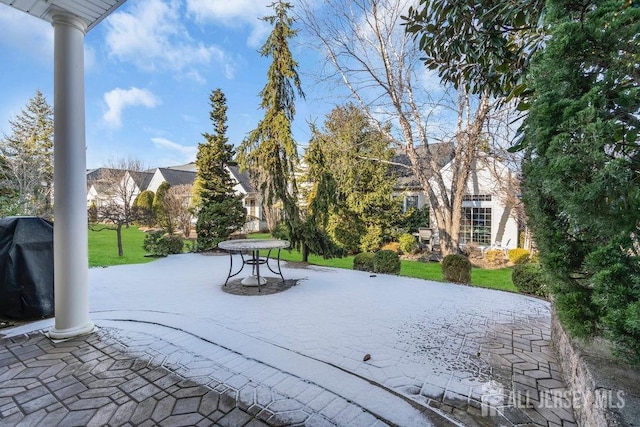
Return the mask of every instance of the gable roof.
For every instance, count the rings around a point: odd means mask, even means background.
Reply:
[[[129,171],[129,173],[134,182],[141,191],[143,191],[147,189],[150,183],[154,173],[150,172]]]
[[[453,145],[450,143],[439,143],[435,144],[430,144],[426,146],[419,146],[415,148],[420,161],[427,165],[429,154],[433,158],[440,169],[450,162],[453,157]],[[392,172],[397,178],[395,189],[407,189],[420,188],[420,184],[416,176],[410,168],[395,165]],[[399,150],[392,160],[394,162],[409,166],[412,165],[407,155],[403,152]]]
[[[158,168],[164,179],[170,186],[185,185],[190,185],[194,183],[196,178],[196,172],[192,171],[183,170],[167,168]]]
[[[249,175],[247,172],[241,171],[239,166],[235,164],[228,164],[227,167],[231,173],[233,177],[239,183],[246,193],[253,193],[256,191],[252,183]]]

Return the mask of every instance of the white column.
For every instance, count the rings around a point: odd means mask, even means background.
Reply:
[[[88,290],[88,244],[86,192],[85,104],[84,85],[84,37],[87,27],[85,22],[67,14],[62,13],[53,15],[54,37],[54,266],[55,324],[48,334],[51,339],[64,339],[89,333],[95,328],[89,317]]]

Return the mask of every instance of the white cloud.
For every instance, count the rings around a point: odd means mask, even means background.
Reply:
[[[224,51],[215,45],[206,45],[202,42],[194,40],[189,33],[188,29],[181,21],[179,1],[148,0],[132,3],[132,7],[126,11],[116,11],[106,21],[106,42],[111,56],[120,60],[133,63],[139,68],[146,71],[169,70],[193,78],[197,81],[203,82],[201,75],[194,70],[218,61],[226,65],[229,61]]]
[[[155,137],[151,139],[156,148],[173,153],[178,154],[179,158],[176,159],[176,163],[186,163],[194,161],[196,157],[197,153],[197,146],[187,146],[181,145],[170,140],[165,138]]]
[[[129,89],[117,88],[104,94],[104,99],[108,107],[102,119],[108,124],[115,127],[121,127],[121,116],[124,108],[132,106],[144,106],[148,108],[152,108],[160,104],[160,100],[148,90],[133,87]]]
[[[0,28],[2,28],[2,37],[0,37],[0,45],[14,46],[20,46],[24,54],[48,62],[52,62],[53,56],[53,28],[51,24],[13,8],[4,6],[0,8]]]
[[[270,0],[225,0],[220,1],[202,0],[186,0],[187,12],[194,17],[199,22],[211,22],[233,28],[248,25],[252,28],[246,44],[255,48],[260,45],[271,29],[267,23],[260,19],[265,16],[273,14],[273,10],[267,7],[274,1]]]

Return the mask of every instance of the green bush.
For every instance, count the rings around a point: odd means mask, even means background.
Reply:
[[[355,256],[353,262],[353,269],[355,270],[373,272],[374,270],[374,259],[375,253],[365,252],[364,253],[360,253]]]
[[[450,254],[445,256],[441,264],[443,280],[448,282],[461,283],[471,283],[471,263],[466,256],[459,254]]]
[[[156,231],[147,234],[143,244],[143,249],[151,255],[154,256],[165,256],[169,254],[178,254],[183,252],[184,242],[180,236],[166,234],[162,231]]]
[[[501,266],[506,263],[504,251],[499,249],[489,249],[484,252],[484,259],[487,265],[491,267],[497,267]]]
[[[382,228],[377,225],[374,225],[367,227],[366,232],[360,239],[360,250],[364,252],[373,252],[379,249],[383,243],[383,235]]]
[[[289,229],[285,221],[281,221],[276,224],[276,225],[272,231],[271,229],[271,236],[274,238],[282,240],[290,240],[289,231]]]
[[[376,252],[373,259],[374,272],[378,273],[387,274],[399,274],[401,266],[400,259],[397,253],[387,250],[381,250]]]
[[[508,251],[508,257],[510,262],[514,264],[523,264],[529,262],[530,256],[530,252],[523,248],[515,248]]]
[[[520,293],[545,297],[548,295],[548,284],[544,273],[539,263],[527,263],[525,264],[517,264],[513,267],[512,276],[512,281]]]
[[[327,231],[329,235],[337,244],[341,248],[349,254],[354,254],[360,252],[360,241],[365,232],[362,222],[354,215],[342,215],[334,214],[330,216]]]
[[[416,237],[411,234],[408,233],[400,235],[399,242],[400,249],[403,253],[408,254],[413,253],[417,246]]]

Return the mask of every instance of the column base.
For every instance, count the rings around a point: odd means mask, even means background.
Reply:
[[[59,330],[54,327],[49,331],[45,335],[53,341],[61,341],[73,338],[78,336],[87,335],[91,333],[96,329],[95,325],[92,321],[88,321],[86,324],[78,327]]]

